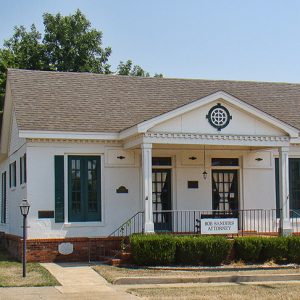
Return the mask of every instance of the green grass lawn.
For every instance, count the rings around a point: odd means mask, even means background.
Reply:
[[[49,286],[60,285],[56,279],[44,268],[38,263],[27,263],[27,275],[24,279],[22,276],[22,263],[14,260],[9,256],[5,250],[0,249],[0,287],[11,287],[42,286]]]
[[[300,273],[300,268],[285,269],[273,270],[268,269],[241,271],[203,271],[188,271],[166,270],[162,270],[146,268],[137,268],[121,267],[117,267],[105,265],[99,265],[92,268],[108,281],[108,282],[113,283],[119,278],[134,277],[182,277],[180,278],[189,277],[209,276],[224,275],[242,275],[265,274],[279,274]]]
[[[283,284],[279,283],[273,284],[266,283],[268,284],[243,284],[211,286],[205,285],[206,286],[183,287],[168,287],[164,288],[160,287],[150,288],[133,288],[126,291],[140,297],[151,300],[158,299],[171,299],[208,300],[237,300],[270,299],[283,299],[281,300],[290,299],[299,299],[300,291],[300,283],[289,283]]]

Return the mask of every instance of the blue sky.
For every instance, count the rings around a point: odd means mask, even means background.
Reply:
[[[114,68],[120,60],[131,59],[151,73],[160,72],[167,77],[247,80],[291,82],[300,82],[300,1],[296,0],[183,0],[70,0],[0,0],[1,7],[0,16],[0,44],[12,35],[14,25],[24,25],[28,27],[34,22],[39,30],[43,31],[42,16],[43,12],[71,14],[78,8],[84,13],[91,22],[92,26],[103,32],[103,46],[111,46],[113,51],[110,62]]]

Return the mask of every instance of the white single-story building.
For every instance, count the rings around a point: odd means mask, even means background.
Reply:
[[[0,202],[1,219],[0,230],[8,248],[18,255],[22,232],[22,220],[19,205],[24,197],[31,205],[28,217],[28,244],[32,254],[30,259],[51,260],[70,252],[73,259],[79,259],[87,244],[110,237],[138,232],[152,233],[161,231],[183,233],[201,232],[201,219],[230,217],[238,220],[238,233],[290,234],[298,232],[300,209],[300,84],[129,77],[124,76],[20,70],[8,69],[7,82],[1,133],[0,156],[1,195]]]

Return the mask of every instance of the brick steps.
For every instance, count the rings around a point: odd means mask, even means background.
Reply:
[[[129,264],[131,260],[131,253],[129,252],[121,252],[118,250],[112,250],[113,255],[109,256],[102,257],[101,261],[102,260],[105,263],[114,266],[119,266]]]

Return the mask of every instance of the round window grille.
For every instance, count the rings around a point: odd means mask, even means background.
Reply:
[[[208,120],[211,125],[219,130],[220,130],[226,127],[229,123],[232,118],[232,116],[230,116],[229,111],[225,107],[220,104],[217,104],[217,105],[211,108],[207,116],[206,116]]]

